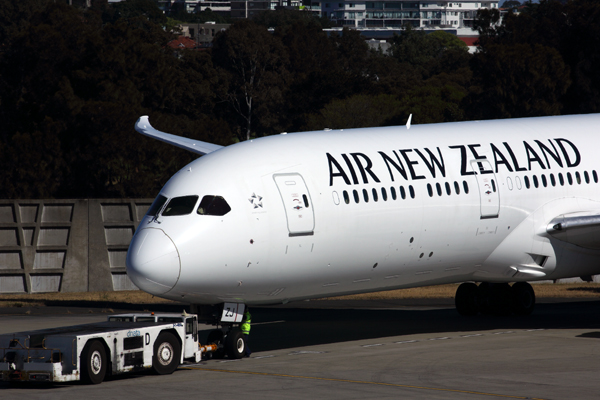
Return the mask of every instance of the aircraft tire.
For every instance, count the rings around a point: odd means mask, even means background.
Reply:
[[[224,332],[220,329],[215,329],[210,332],[207,339],[207,344],[217,344],[218,348],[215,352],[209,353],[212,358],[219,359],[224,358],[225,354],[223,344],[224,346]]]
[[[533,311],[535,307],[535,293],[532,287],[529,283],[525,282],[517,282],[511,287],[512,293],[512,312],[517,315],[530,315]]]
[[[493,285],[492,286],[492,313],[496,315],[505,316],[512,314],[512,297],[511,286],[507,283],[498,283]]]
[[[225,340],[225,350],[229,358],[234,359],[240,359],[244,357],[245,353],[245,342],[243,334],[239,328],[232,328],[229,332]]]
[[[181,352],[181,347],[178,341],[172,333],[168,332],[161,332],[154,344],[154,354],[152,360],[152,367],[155,372],[160,375],[172,374],[177,368],[179,364]]]
[[[80,362],[81,366],[81,380],[87,384],[99,384],[104,380],[106,373],[108,360],[105,349],[101,342],[97,340],[92,341],[87,343],[82,353]]]
[[[477,314],[479,310],[478,299],[478,288],[476,284],[471,282],[465,282],[460,285],[457,290],[455,297],[455,303],[456,309],[460,315],[467,316],[472,316]]]

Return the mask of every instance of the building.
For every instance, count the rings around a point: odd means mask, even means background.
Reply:
[[[298,9],[303,8],[301,0],[231,0],[231,18],[250,18],[264,11],[275,10],[283,8]]]
[[[389,27],[396,28],[409,24],[415,27],[430,27],[457,28],[472,27],[478,10],[484,8],[490,9],[498,7],[498,1],[480,1],[464,0],[456,2],[424,0],[425,1],[403,0],[371,1],[357,0],[337,0],[326,2],[319,2],[322,15],[330,19],[336,26],[359,27],[373,28],[377,27],[384,28]]]

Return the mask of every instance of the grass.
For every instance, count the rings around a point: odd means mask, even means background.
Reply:
[[[133,304],[166,304],[175,302],[150,295],[141,291],[119,291],[116,292],[51,293],[27,294],[8,294],[0,295],[0,307],[28,307],[59,306],[63,305],[76,306],[78,302],[85,306],[110,307],[116,304],[122,305]],[[417,298],[453,298],[456,291],[457,285],[440,285],[434,286],[387,291],[329,298],[329,300],[383,300]],[[600,283],[554,284],[544,284],[532,284],[537,298],[600,298]]]
[[[158,304],[173,303],[172,301],[153,296],[147,293],[140,291],[120,291],[116,292],[88,292],[66,293],[49,293],[27,294],[8,294],[0,295],[0,307],[28,307],[53,305],[57,306],[64,305],[68,305],[73,306],[76,302],[84,303],[87,305],[94,304],[100,307],[112,304]]]

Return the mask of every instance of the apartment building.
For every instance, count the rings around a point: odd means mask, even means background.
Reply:
[[[456,2],[440,1],[391,0],[381,1],[345,0],[326,1],[319,1],[315,6],[320,6],[322,15],[328,17],[336,26],[359,27],[373,28],[377,27],[382,28],[390,27],[395,28],[410,24],[415,27],[436,27],[457,28],[472,27],[478,10],[484,8],[490,9],[498,7],[498,1],[477,1],[465,0]]]
[[[302,6],[302,0],[231,0],[231,18],[251,18],[255,15],[264,11],[275,10],[282,8],[300,9]]]

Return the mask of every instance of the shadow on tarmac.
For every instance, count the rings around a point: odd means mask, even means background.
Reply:
[[[529,316],[506,316],[480,315],[473,317],[461,317],[454,308],[415,310],[399,310],[302,308],[295,308],[290,304],[286,308],[276,307],[271,308],[261,307],[252,308],[252,325],[250,346],[254,352],[269,351],[342,342],[419,334],[430,334],[434,336],[456,332],[475,332],[497,330],[540,329],[584,329],[597,330],[600,325],[600,301],[571,302],[537,304],[534,313]],[[201,333],[208,335],[208,330]],[[205,340],[206,336],[200,338]]]

